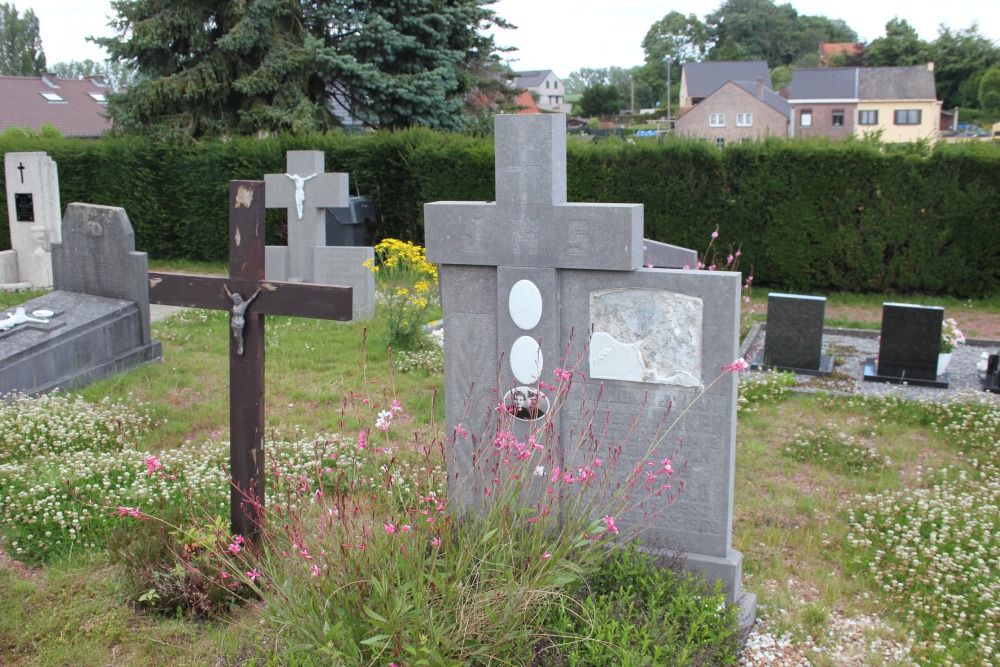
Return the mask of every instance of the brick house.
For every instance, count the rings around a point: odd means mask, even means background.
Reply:
[[[753,82],[739,81],[728,81],[715,91],[690,108],[676,121],[675,132],[677,136],[706,139],[721,148],[730,143],[762,139],[769,136],[788,137],[790,107],[789,103],[765,85],[761,78]]]
[[[788,102],[793,110],[791,136],[805,138],[815,136],[823,136],[838,139],[854,136],[859,95],[859,68],[804,68],[793,70]]]
[[[58,78],[52,75],[37,77],[0,76],[0,132],[12,127],[18,127],[38,131],[45,124],[55,127],[66,137],[78,137],[95,138],[111,128],[111,121],[106,115],[106,94],[110,92],[100,77],[89,77],[83,80]]]
[[[759,79],[765,82],[766,88],[771,89],[771,77],[766,61],[761,61],[713,62],[689,62],[684,64],[681,77],[679,107],[682,114],[708,97],[729,81],[744,81],[753,82]]]

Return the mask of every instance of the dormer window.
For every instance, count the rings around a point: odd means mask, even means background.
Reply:
[[[56,93],[52,92],[40,92],[41,95],[48,101],[52,103],[65,103],[65,100],[61,96]]]
[[[104,93],[96,93],[92,92],[88,95],[97,102],[103,104],[107,104],[107,99]]]

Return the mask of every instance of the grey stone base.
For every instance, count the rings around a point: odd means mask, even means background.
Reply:
[[[821,355],[819,369],[798,368],[754,363],[750,366],[752,370],[765,370],[786,371],[801,375],[822,376],[831,376],[834,364],[834,357],[831,355]],[[766,358],[766,346],[761,355],[762,358]]]
[[[18,325],[0,336],[0,396],[16,392],[35,395],[56,389],[75,389],[97,380],[160,359],[163,348],[158,340],[143,344],[139,309],[134,302],[57,290],[22,305],[28,314],[35,310],[46,309],[55,313],[47,324],[30,323]]]
[[[933,380],[903,377],[878,375],[877,370],[877,361],[873,358],[867,358],[864,367],[864,381],[900,384],[905,384],[913,386],[940,388],[948,389],[949,385],[948,374],[944,373]]]

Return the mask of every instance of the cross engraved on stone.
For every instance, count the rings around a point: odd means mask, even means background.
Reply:
[[[306,182],[318,175],[314,173],[306,177],[285,173],[285,175],[295,183],[295,202],[297,214],[299,220],[303,219],[303,209],[306,196],[304,187]]]
[[[237,340],[237,349],[236,354],[242,356],[244,351],[243,338],[243,330],[245,326],[245,321],[244,314],[249,306],[260,293],[261,288],[258,288],[250,298],[246,300],[238,293],[234,293],[230,291],[227,285],[223,285],[226,293],[233,302],[231,322],[231,327],[234,338]]]
[[[4,331],[12,329],[16,325],[29,322],[44,323],[49,323],[48,319],[39,319],[27,316],[23,307],[17,307],[13,313],[7,313],[6,319],[0,320],[0,331]]]
[[[352,289],[347,287],[265,280],[264,245],[265,184],[258,181],[232,181],[230,185],[230,272],[228,277],[218,277],[163,273],[149,273],[149,301],[153,303],[228,311],[231,315],[230,376],[230,456],[232,533],[250,537],[258,535],[264,503],[264,344],[265,314],[349,321],[352,314]],[[283,175],[279,182],[290,185]],[[252,294],[249,299],[243,299],[242,294]]]
[[[18,167],[16,168],[19,170],[20,174],[20,178],[22,185],[24,182],[24,172],[25,168],[23,164],[24,163],[19,163]]]

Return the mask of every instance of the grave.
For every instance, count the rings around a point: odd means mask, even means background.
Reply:
[[[833,356],[822,354],[823,328],[826,299],[822,297],[772,293],[768,297],[766,336],[760,364],[754,364],[754,368],[771,369],[807,375],[829,376],[833,371]]]
[[[265,221],[265,184],[258,181],[231,181],[230,186],[230,276],[226,278],[182,274],[150,273],[148,279],[150,301],[159,304],[230,311],[230,441],[231,517],[233,534],[252,538],[258,534],[265,500],[264,411],[264,338],[265,314],[346,321],[351,318],[351,287],[266,280],[264,235]]]
[[[741,274],[645,267],[649,265],[695,266],[695,252],[643,240],[643,208],[636,204],[567,204],[565,116],[557,114],[536,116],[496,116],[496,202],[437,202],[424,205],[427,260],[438,265],[444,325],[446,433],[459,426],[471,435],[487,432],[489,407],[501,397],[530,387],[527,411],[564,401],[567,407],[549,414],[560,442],[572,443],[587,426],[577,406],[597,400],[609,423],[599,425],[607,442],[626,443],[618,469],[627,472],[648,453],[648,443],[662,433],[664,414],[677,423],[658,451],[668,453],[683,438],[682,457],[687,459],[684,491],[676,503],[652,521],[643,534],[647,544],[663,544],[684,551],[688,566],[727,586],[730,601],[742,604],[745,620],[753,620],[756,596],[741,593],[741,554],[731,547],[735,461],[736,376],[720,372],[737,356]],[[453,501],[471,508],[484,491],[475,487],[471,449],[451,441],[448,459],[449,494]],[[554,370],[577,359],[588,382],[574,382],[570,395],[558,397],[537,382],[555,383]],[[560,465],[565,469],[583,463],[567,451]],[[523,437],[531,422],[515,419]]]
[[[350,286],[353,290],[353,319],[369,319],[374,315],[375,295],[374,276],[364,263],[374,259],[374,249],[370,247],[327,246],[327,208],[345,209],[350,205],[347,173],[324,173],[324,153],[320,151],[288,151],[286,157],[287,173],[265,175],[266,208],[286,208],[288,219],[288,246],[267,246],[266,251],[267,279]]]
[[[0,394],[8,394],[15,391],[34,395],[58,388],[68,390],[161,358],[161,344],[151,339],[150,328],[146,254],[135,252],[133,230],[123,209],[74,203],[69,206],[62,225],[61,241],[51,244],[54,290],[13,310],[0,320]]]
[[[942,307],[925,306],[887,302],[883,304],[883,312],[878,357],[865,360],[864,381],[903,383],[915,386],[945,388],[949,386],[947,373],[937,374],[944,312]]]
[[[1000,393],[1000,355],[992,354],[987,356],[987,362],[985,375],[983,379],[983,386],[984,390],[993,393]]]
[[[54,161],[42,152],[8,153],[4,157],[7,204],[11,244],[11,250],[0,251],[0,289],[10,290],[47,288],[53,285],[52,265],[50,244],[61,240],[62,223],[57,169]]]

